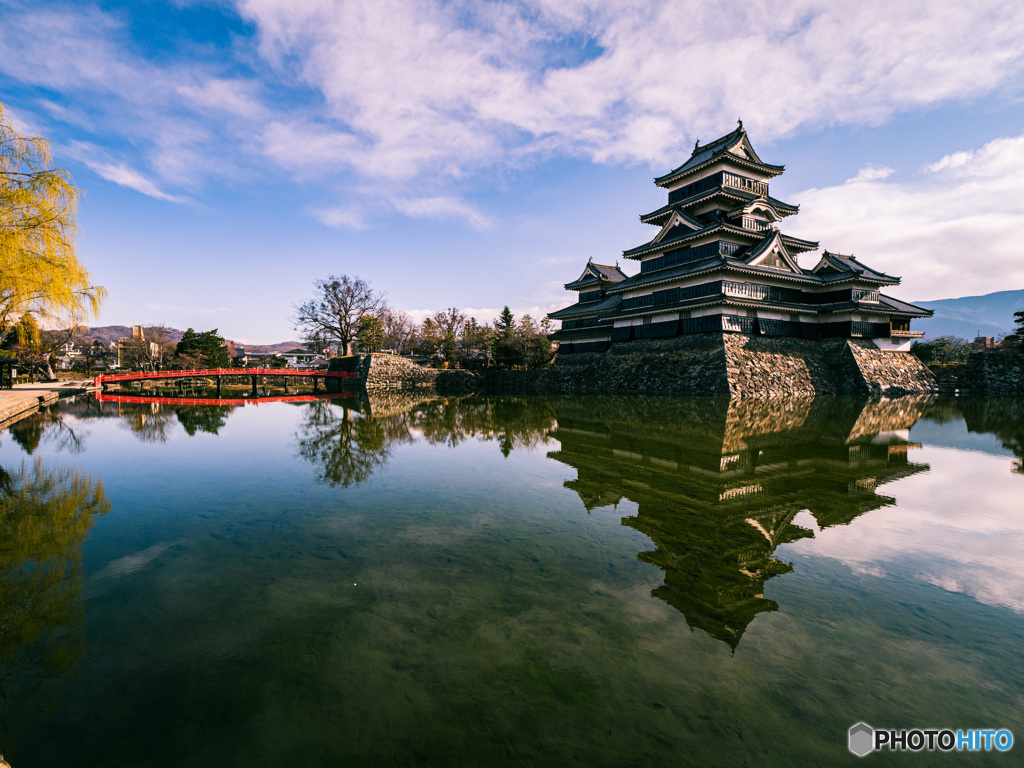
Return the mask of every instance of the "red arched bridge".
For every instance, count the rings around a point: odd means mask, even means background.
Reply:
[[[287,378],[313,378],[313,392],[317,392],[320,379],[339,379],[356,378],[357,374],[353,372],[328,371],[305,369],[275,368],[244,368],[216,369],[173,370],[150,372],[129,372],[97,375],[93,385],[104,390],[108,384],[127,382],[195,378],[215,379],[219,396],[223,378],[250,377],[252,392],[255,398],[259,377],[275,377],[284,379],[287,390]]]

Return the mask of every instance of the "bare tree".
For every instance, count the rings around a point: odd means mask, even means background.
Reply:
[[[164,324],[145,327],[141,337],[125,340],[120,343],[121,353],[121,363],[127,367],[153,371],[161,369],[175,355],[175,343],[171,340],[169,331]]]
[[[467,320],[466,316],[456,308],[449,308],[448,310],[434,313],[433,319],[440,332],[440,346],[445,359],[453,363],[458,360],[459,345]]]
[[[409,315],[402,311],[386,309],[379,315],[382,323],[384,332],[384,346],[398,354],[406,354],[412,350],[414,338],[416,334],[416,327]]]
[[[351,355],[353,343],[363,317],[380,314],[387,307],[385,295],[377,293],[362,279],[345,275],[337,276],[331,275],[326,279],[314,282],[316,296],[311,299],[294,307],[296,313],[294,319],[295,328],[302,334],[307,342],[319,339],[328,339],[337,342],[343,355]]]

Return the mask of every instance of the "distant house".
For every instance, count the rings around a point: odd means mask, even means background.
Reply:
[[[305,365],[311,364],[320,356],[315,353],[303,348],[295,348],[284,352],[278,353],[279,356],[284,358],[288,366]]]
[[[247,352],[244,348],[236,347],[236,354],[234,360],[235,364],[241,367],[269,367],[274,357],[276,357],[275,353],[269,352]]]
[[[305,349],[297,348],[282,352],[247,352],[243,347],[236,347],[234,364],[243,367],[269,367],[275,358],[283,358],[289,367],[299,366],[304,367],[316,364],[323,361],[323,356]]]

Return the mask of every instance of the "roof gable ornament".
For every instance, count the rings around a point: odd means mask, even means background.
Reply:
[[[796,260],[789,252],[780,234],[776,231],[757,246],[751,251],[747,260],[747,265],[767,267],[802,274]]]
[[[651,244],[658,243],[666,239],[671,239],[669,235],[676,234],[688,234],[700,230],[693,223],[685,218],[676,210],[669,218],[656,237],[651,242]],[[674,231],[677,226],[682,226],[686,229],[682,231]]]

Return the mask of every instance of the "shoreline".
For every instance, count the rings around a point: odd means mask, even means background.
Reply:
[[[0,430],[4,429],[44,407],[53,403],[62,398],[82,394],[96,389],[91,379],[81,380],[59,380],[55,382],[43,382],[32,384],[19,384],[10,389],[0,390]]]

